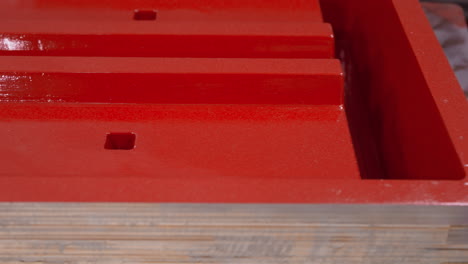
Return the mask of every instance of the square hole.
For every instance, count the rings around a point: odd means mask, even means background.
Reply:
[[[136,9],[135,11],[134,9],[134,20],[156,20],[157,15],[157,11],[155,10],[140,10]]]
[[[131,150],[135,148],[136,134],[132,133],[108,133],[106,137],[106,140],[104,148],[106,149],[113,150]]]

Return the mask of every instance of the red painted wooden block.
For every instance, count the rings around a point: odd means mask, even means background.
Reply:
[[[233,1],[199,0],[158,1],[142,0],[69,0],[22,0],[0,3],[0,104],[0,201],[95,201],[279,203],[383,203],[468,205],[468,104],[417,0],[321,0],[267,0],[245,0]]]

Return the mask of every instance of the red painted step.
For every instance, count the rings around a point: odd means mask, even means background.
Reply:
[[[71,177],[82,177],[84,181],[91,178],[137,178],[143,181],[159,178],[184,180],[188,187],[202,178],[223,184],[223,179],[237,179],[249,181],[257,179],[282,178],[286,175],[307,179],[359,179],[359,173],[348,131],[345,114],[339,106],[315,106],[229,105],[153,105],[119,104],[5,103],[0,106],[0,137],[4,143],[0,151],[0,155],[5,161],[0,168],[0,177],[23,177],[37,179],[44,177],[57,177],[58,182]],[[109,141],[122,147],[111,147]],[[136,135],[134,148],[131,140]]]
[[[223,1],[206,1],[196,9],[197,1],[180,1],[169,4],[165,1],[102,1],[106,4],[85,1],[61,3],[61,1],[37,1],[31,6],[25,1],[8,2],[0,11],[0,15],[5,23],[0,23],[0,55],[43,56],[106,56],[129,57],[181,57],[232,58],[236,57],[253,58],[332,58],[334,53],[334,41],[331,26],[323,22],[318,1],[314,0],[293,2],[286,4],[282,1],[244,0],[234,4]]]
[[[100,58],[78,57],[10,57],[0,59],[0,85],[4,88],[0,91],[0,95],[3,101],[123,103],[207,104],[293,104],[338,105],[342,103],[343,85],[343,74],[338,60],[300,59],[262,59],[148,58]]]

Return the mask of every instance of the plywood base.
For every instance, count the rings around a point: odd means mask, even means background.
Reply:
[[[392,206],[370,205],[292,205],[160,204],[28,203],[0,203],[0,263],[234,263],[238,264],[281,263],[318,263],[322,264],[341,263],[349,264],[378,263],[468,264],[468,207],[444,206]]]

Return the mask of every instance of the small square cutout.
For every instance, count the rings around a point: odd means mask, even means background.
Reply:
[[[135,11],[134,9],[134,20],[156,20],[157,16],[157,11],[155,10],[140,10],[136,9]]]
[[[131,150],[135,148],[136,134],[132,133],[108,133],[106,137],[106,140],[104,148],[106,149],[113,150]]]

